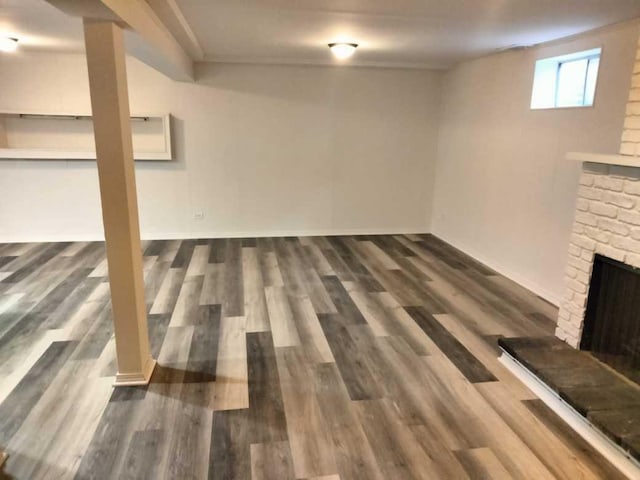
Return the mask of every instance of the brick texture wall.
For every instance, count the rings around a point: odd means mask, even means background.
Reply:
[[[632,84],[626,110],[626,114],[620,152],[623,155],[627,155],[640,156],[640,42],[639,44],[636,56],[636,61],[633,73]]]
[[[640,268],[640,168],[625,167],[612,165],[583,163],[572,235],[569,248],[569,255],[565,276],[565,292],[560,307],[556,335],[574,347],[579,347],[582,332],[594,257],[596,253]],[[625,119],[620,150],[620,155],[640,156],[640,43],[639,39]]]
[[[568,263],[565,274],[565,294],[560,307],[556,335],[576,348],[580,342],[594,255],[597,253],[628,264],[640,268],[640,169],[601,164],[584,163],[581,177],[574,224],[570,243]]]

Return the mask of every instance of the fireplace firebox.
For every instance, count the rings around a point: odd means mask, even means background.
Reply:
[[[590,351],[593,355],[635,382],[640,384],[640,270],[618,261],[596,254],[594,260],[583,333],[580,345],[580,349]]]

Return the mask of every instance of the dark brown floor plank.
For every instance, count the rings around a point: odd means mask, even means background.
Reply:
[[[153,480],[159,477],[158,466],[158,448],[161,443],[164,433],[162,430],[149,430],[145,431],[138,431],[133,434],[127,450],[127,454],[124,460],[119,476],[120,479],[133,480]]]
[[[243,316],[244,312],[243,278],[242,273],[242,251],[241,240],[237,239],[232,239],[227,242],[225,253],[224,286],[224,293],[223,314],[228,317]]]
[[[406,307],[407,311],[420,327],[449,358],[471,383],[497,381],[494,375],[477,359],[452,335],[435,319],[421,307]]]
[[[340,315],[322,314],[318,317],[346,387],[352,400],[363,400],[381,398],[380,390],[375,382],[364,357],[358,350],[346,327],[345,322]]]
[[[247,333],[248,378],[249,398],[249,416],[251,428],[250,435],[251,443],[264,443],[288,440],[287,427],[273,341],[270,332]]]
[[[53,342],[8,396],[0,406],[0,445],[7,445],[14,434],[48,387],[51,381],[78,346],[78,342],[72,341],[65,341],[61,342]]]
[[[251,470],[250,443],[249,439],[250,431],[248,409],[236,410],[216,411],[213,415],[208,477],[211,480],[251,480]]]

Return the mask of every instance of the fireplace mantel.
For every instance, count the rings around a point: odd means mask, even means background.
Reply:
[[[604,154],[578,152],[570,152],[566,154],[566,159],[574,161],[579,161],[592,163],[596,163],[620,166],[632,167],[636,167],[640,168],[640,156],[620,155],[610,154],[612,155]]]

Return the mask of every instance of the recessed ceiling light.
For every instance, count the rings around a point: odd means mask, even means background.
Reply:
[[[0,37],[0,51],[5,52],[12,52],[16,51],[18,44],[18,39],[10,37]]]
[[[359,44],[353,43],[331,43],[328,45],[334,55],[339,59],[345,59],[351,57],[354,53]]]

